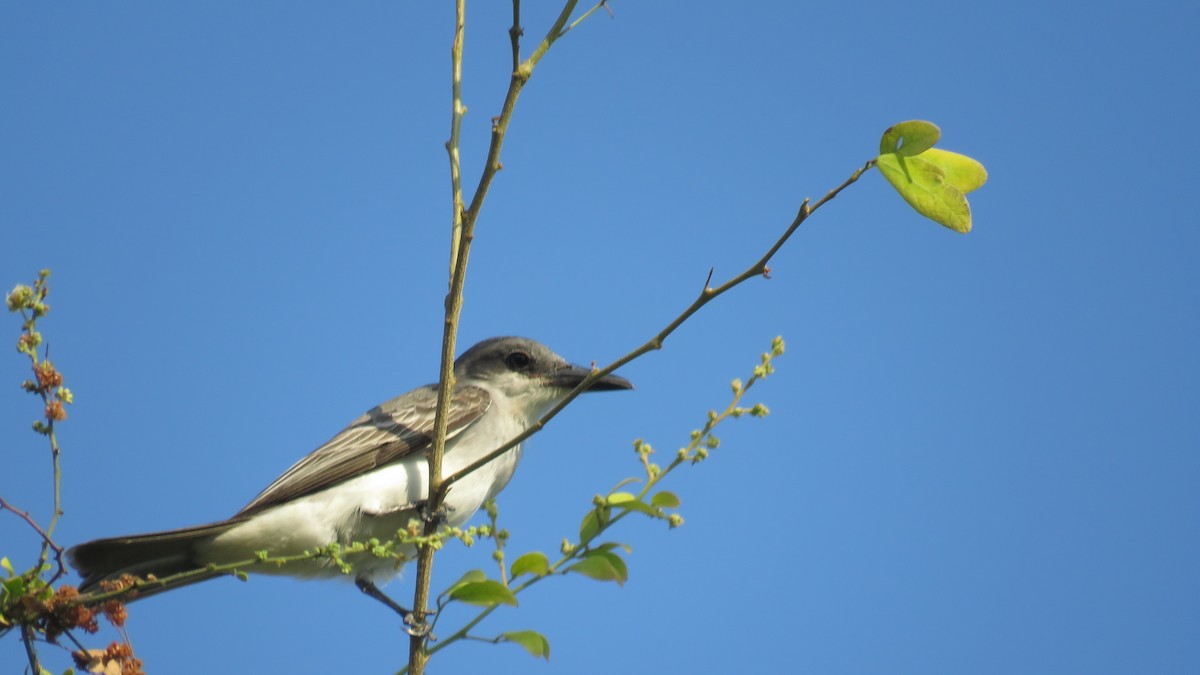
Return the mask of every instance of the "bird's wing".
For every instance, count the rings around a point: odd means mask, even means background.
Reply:
[[[245,516],[302,496],[316,492],[413,454],[425,452],[432,444],[437,396],[437,386],[429,385],[414,390],[371,409],[323,445],[292,466],[236,515]],[[447,425],[447,439],[453,438],[480,418],[490,405],[490,397],[484,389],[468,385],[457,387],[451,399]]]

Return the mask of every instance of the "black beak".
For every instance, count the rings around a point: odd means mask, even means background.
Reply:
[[[591,374],[591,368],[568,364],[548,376],[548,383],[554,386],[572,390],[581,383],[585,378]],[[633,385],[628,380],[613,374],[608,374],[593,383],[586,392],[624,390],[632,389]]]

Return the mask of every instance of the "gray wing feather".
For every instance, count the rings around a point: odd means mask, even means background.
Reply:
[[[293,499],[325,489],[375,468],[427,450],[432,443],[438,387],[429,384],[377,406],[358,418],[327,442],[292,466],[236,515],[246,516]],[[490,405],[490,397],[484,389],[472,386],[457,386],[450,403],[447,438],[452,438],[478,420]]]

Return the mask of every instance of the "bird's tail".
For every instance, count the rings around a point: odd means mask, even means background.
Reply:
[[[143,578],[151,576],[161,579],[179,573],[203,569],[208,562],[197,558],[197,545],[206,542],[240,522],[236,519],[174,530],[96,540],[75,546],[67,551],[69,562],[84,577],[79,589],[85,592],[94,588],[101,582],[129,574]],[[170,588],[186,585],[218,576],[217,572],[184,578],[172,584]],[[167,589],[165,586],[140,590],[137,597],[141,598]]]

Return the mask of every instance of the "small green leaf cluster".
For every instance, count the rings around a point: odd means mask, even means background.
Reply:
[[[971,210],[965,195],[986,183],[987,172],[979,162],[967,156],[933,147],[941,137],[940,129],[932,123],[919,120],[910,120],[889,127],[883,134],[875,164],[886,179],[916,211],[946,227],[961,233],[970,232],[972,225]]]
[[[21,623],[21,619],[24,615],[22,599],[28,596],[31,586],[41,585],[33,596],[42,596],[43,602],[53,593],[36,572],[32,574],[28,572],[18,575],[8,557],[2,557],[0,561],[0,568],[5,572],[5,577],[0,583],[0,634],[7,632],[15,625]]]

